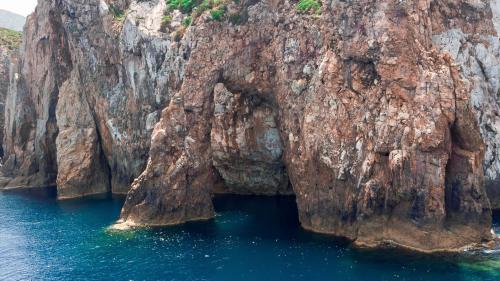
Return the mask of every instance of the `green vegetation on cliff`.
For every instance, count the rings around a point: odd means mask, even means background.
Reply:
[[[206,11],[210,11],[210,19],[217,21],[221,21],[226,17],[224,17],[227,9],[226,6],[229,1],[227,0],[165,0],[167,5],[167,9],[164,14],[160,31],[164,32],[168,31],[168,27],[172,21],[171,12],[175,10],[178,10],[186,16],[182,20],[181,24],[185,28],[192,24],[193,20],[199,16]],[[237,0],[232,0],[236,3],[240,2]],[[179,30],[176,31],[179,33]]]
[[[0,47],[4,47],[12,51],[18,48],[22,41],[22,33],[8,29],[2,28],[0,28]]]
[[[109,7],[109,11],[113,14],[113,17],[115,21],[120,21],[120,22],[124,21],[125,17],[125,12],[114,5],[111,4]]]
[[[308,12],[317,13],[319,12],[321,7],[321,3],[317,0],[301,0],[297,3],[296,8],[298,12],[304,13]]]

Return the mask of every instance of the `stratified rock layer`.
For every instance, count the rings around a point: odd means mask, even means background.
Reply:
[[[302,226],[313,231],[343,236],[369,246],[392,243],[424,251],[453,250],[491,240],[491,210],[484,186],[497,181],[496,134],[490,133],[496,109],[498,47],[495,8],[496,2],[460,0],[356,1],[323,1],[319,14],[300,13],[290,1],[242,1],[238,4],[227,2],[227,12],[239,20],[213,20],[208,11],[195,18],[187,29],[180,28],[184,15],[176,10],[168,27],[161,21],[167,6],[164,0],[128,1],[40,1],[37,12],[28,19],[21,61],[7,101],[6,157],[4,172],[13,179],[8,185],[31,186],[57,184],[59,197],[66,198],[110,191],[123,194],[131,187],[119,220],[125,225],[164,225],[214,217],[211,195],[215,192],[247,194],[295,194]],[[170,27],[179,29],[171,34],[162,33]],[[124,10],[123,18],[116,10]]]

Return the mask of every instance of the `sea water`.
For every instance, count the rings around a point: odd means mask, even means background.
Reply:
[[[123,231],[112,231],[107,228],[117,220],[124,198],[101,198],[57,201],[52,194],[38,194],[30,192],[25,194],[13,193],[0,193],[0,280],[260,280],[361,280],[423,280],[427,281],[500,280],[500,253],[467,253],[452,255],[425,255],[394,249],[364,250],[353,247],[347,242],[328,236],[314,234],[301,229],[297,217],[296,205],[293,197],[255,197],[225,196],[213,198],[217,216],[209,221],[188,223],[180,226]],[[495,225],[500,228],[500,222],[496,220]]]

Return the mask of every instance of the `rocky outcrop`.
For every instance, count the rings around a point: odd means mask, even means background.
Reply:
[[[81,76],[77,73],[72,75],[72,78],[63,83],[60,89],[56,110],[57,123],[59,131],[56,140],[57,161],[58,169],[57,180],[58,198],[62,198],[80,197],[85,195],[107,193],[110,189],[110,176],[108,167],[100,146],[99,138],[95,123],[89,105],[83,95],[84,91],[76,78]]]
[[[500,92],[500,41],[499,37],[500,31],[500,1],[463,1],[464,9],[460,9],[457,3],[442,3],[437,2],[434,6],[434,13],[444,13],[448,16],[444,19],[454,18],[453,22],[449,20],[436,21],[433,27],[433,41],[441,50],[446,51],[450,54],[456,64],[460,67],[461,75],[465,80],[471,90],[471,102],[475,110],[480,126],[482,136],[486,146],[486,150],[484,162],[484,167],[486,186],[491,203],[494,208],[500,208],[500,112],[499,96]],[[484,22],[484,18],[494,18],[493,22]]]
[[[0,142],[3,142],[3,131],[4,125],[5,99],[8,91],[9,85],[10,60],[11,59],[10,55],[10,51],[5,48],[0,47]],[[0,148],[0,157],[3,157],[3,148]]]
[[[48,3],[37,6],[37,13],[28,18],[25,27],[18,66],[13,72],[9,91],[6,101],[5,124],[4,159],[3,174],[13,179],[6,183],[10,187],[43,186],[55,185],[57,176],[57,160],[55,143],[58,131],[56,119],[56,108],[60,85],[67,79],[72,67],[72,62],[68,47],[67,34],[63,27],[58,14],[53,11]]]
[[[246,185],[245,177],[231,177],[220,171],[220,146],[214,139],[227,137],[220,129],[221,113],[231,106],[220,106],[232,96],[219,83],[251,100],[255,96],[270,106],[270,111],[277,112],[280,141],[283,145],[283,160],[297,200],[301,224],[307,229],[347,237],[362,245],[377,245],[388,242],[426,251],[458,248],[490,239],[490,206],[483,187],[483,160],[484,150],[480,130],[469,102],[469,92],[451,58],[434,50],[432,43],[432,1],[380,2],[357,1],[325,3],[321,17],[299,15],[286,3],[276,6],[265,1],[248,7],[248,22],[239,26],[215,22],[203,23],[203,18],[188,30],[181,43],[197,46],[191,51],[183,84],[163,113],[153,133],[150,157],[145,171],[134,183],[123,209],[121,219],[124,224],[169,224],[210,217],[213,213],[210,195],[217,182],[216,170],[231,181],[230,185]],[[228,167],[237,167],[242,159],[226,157],[224,161]],[[227,115],[237,125],[239,109]]]
[[[124,193],[131,187],[121,214],[120,225],[166,225],[213,217],[212,195],[216,192],[247,194],[295,194],[302,226],[309,230],[346,237],[361,245],[374,246],[391,243],[423,251],[454,250],[491,241],[491,209],[484,185],[495,180],[496,136],[489,132],[494,112],[496,63],[493,5],[486,1],[451,0],[379,1],[323,1],[320,11],[301,12],[290,1],[228,1],[211,11],[195,10],[192,18],[174,9],[169,17],[162,17],[169,9],[163,0],[135,1],[40,1],[37,12],[28,19],[23,48],[26,55],[20,62],[8,98],[5,172],[13,179],[8,185],[19,184],[25,186],[57,184],[59,198],[65,198],[105,192]],[[460,48],[453,53],[458,28],[466,39],[477,33],[480,41],[467,46],[471,50],[484,50],[480,56]],[[479,68],[465,66],[469,61],[478,62]]]
[[[138,30],[136,23],[118,17],[110,11],[111,4],[116,9],[126,9],[127,1],[115,1],[109,2],[89,0],[85,1],[40,1],[37,12],[29,17],[23,45],[25,55],[18,65],[18,77],[9,96],[11,109],[7,114],[7,138],[4,174],[13,179],[3,185],[12,186],[26,186],[57,185],[62,197],[72,197],[99,192],[127,193],[131,183],[144,169],[148,155],[151,131],[158,119],[159,111],[168,102],[170,89],[175,89],[182,74],[181,54],[173,48],[166,49],[170,40],[149,35],[146,29]],[[162,11],[155,13],[148,9],[148,3],[144,3],[144,11],[160,20]]]
[[[4,131],[5,117],[5,102],[10,82],[9,78],[10,76],[11,66],[17,59],[17,50],[19,46],[21,38],[21,34],[15,31],[10,30],[2,28],[0,28],[0,146],[3,144]],[[0,147],[0,151],[0,157],[3,157],[3,147]]]

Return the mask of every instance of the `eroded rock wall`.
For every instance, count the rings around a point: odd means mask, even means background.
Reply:
[[[260,195],[291,194],[292,192],[285,166],[282,159],[283,147],[276,119],[277,115],[272,106],[263,100],[257,94],[245,92],[241,93],[232,93],[220,82],[214,89],[214,108],[211,133],[212,162],[216,170],[220,175],[223,181],[214,192],[237,194],[255,194]]]
[[[164,225],[214,217],[211,195],[215,192],[254,194],[295,194],[302,226],[313,231],[343,236],[369,246],[392,243],[424,251],[457,249],[491,240],[491,210],[484,186],[496,176],[496,135],[489,132],[494,112],[496,63],[494,2],[461,0],[355,1],[323,1],[319,14],[299,13],[291,1],[255,1],[227,2],[227,10],[240,16],[238,21],[213,20],[208,10],[200,15],[182,32],[165,32],[162,20],[167,7],[164,0],[136,1],[39,1],[36,13],[29,17],[22,50],[24,54],[13,77],[7,101],[4,173],[12,178],[8,185],[32,186],[57,184],[59,197],[65,198],[105,192],[126,193],[131,186],[119,221],[125,225]],[[466,47],[481,55],[459,56],[464,47],[453,53],[456,38],[469,38],[468,34],[477,34],[479,41]],[[176,11],[170,25],[178,28],[186,15]],[[458,66],[474,61],[479,67]]]
[[[61,86],[56,111],[56,115],[59,132],[56,140],[57,162],[58,167],[57,182],[57,194],[59,199],[63,199],[94,194],[101,194],[110,191],[110,172],[103,154],[95,122],[89,105],[85,99],[85,95],[79,80],[80,75],[76,73]]]
[[[0,46],[0,143],[3,143],[4,128],[5,108],[5,98],[6,98],[9,86],[9,76],[10,70],[11,60],[15,60],[15,57],[12,55],[10,50],[4,47]],[[0,148],[0,157],[3,157],[3,148]]]
[[[214,139],[214,131],[219,131],[220,83],[245,95],[254,95],[272,105],[277,114],[280,138],[283,144],[283,160],[296,197],[302,226],[310,230],[347,237],[360,244],[373,246],[388,242],[426,251],[458,248],[490,239],[491,212],[483,181],[484,146],[474,111],[470,104],[470,92],[451,56],[435,51],[432,40],[434,16],[449,19],[446,13],[434,13],[433,1],[372,1],[324,2],[321,17],[298,15],[291,4],[262,1],[248,7],[248,21],[243,25],[209,22],[202,18],[187,31],[181,43],[197,46],[191,52],[182,86],[165,110],[153,133],[150,157],[146,169],[134,183],[122,212],[121,221],[127,225],[170,224],[214,216],[210,195],[217,181],[216,172],[220,149]],[[236,165],[237,161],[225,160],[228,166]],[[209,162],[214,159],[215,169]]]
[[[60,85],[67,79],[73,65],[68,47],[67,33],[62,26],[60,14],[54,11],[49,2],[41,1],[36,13],[29,17],[25,27],[18,63],[11,76],[10,88],[6,100],[3,174],[11,179],[4,183],[11,187],[40,186],[54,185],[57,177],[57,160],[55,143],[58,132],[56,117],[56,108]]]
[[[134,20],[125,20],[113,14],[109,7],[126,11],[129,7],[128,1],[107,1],[88,0],[84,1],[40,1],[36,12],[29,17],[23,45],[23,59],[19,62],[16,81],[11,86],[9,111],[7,117],[6,159],[4,172],[11,180],[3,185],[12,186],[26,186],[57,185],[62,197],[72,197],[101,192],[127,193],[131,183],[144,169],[148,155],[151,134],[154,124],[158,121],[160,109],[168,102],[170,89],[175,89],[182,76],[182,51],[175,47],[167,48],[173,40],[164,37],[156,31],[149,32],[149,26],[160,20],[165,6],[164,1],[155,1],[135,10]],[[140,29],[136,22],[144,13],[156,22],[143,22]]]
[[[486,145],[486,149],[484,163],[485,183],[491,203],[493,208],[500,208],[500,106],[499,102],[500,88],[500,1],[496,0],[489,1],[438,1],[432,7],[432,11],[437,14],[445,14],[447,17],[438,17],[433,24],[433,42],[442,50],[448,52],[460,69],[461,75],[471,92],[471,102],[475,110],[480,126],[481,134]],[[494,21],[484,21],[490,18]]]

